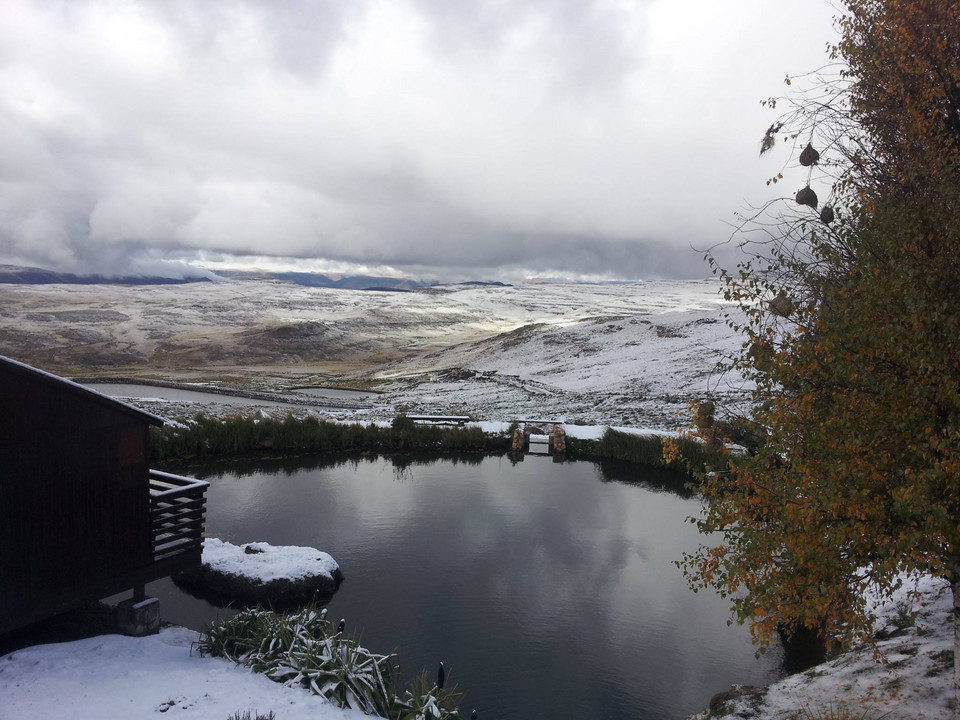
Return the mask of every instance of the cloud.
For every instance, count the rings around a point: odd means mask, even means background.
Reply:
[[[460,273],[543,267],[617,277],[704,275],[698,254],[689,249],[725,239],[734,210],[767,197],[765,165],[754,161],[757,139],[769,120],[757,100],[779,90],[783,74],[817,66],[830,35],[830,8],[801,0],[714,3],[703,0],[529,0],[525,2],[414,0],[256,2],[252,0],[8,1],[0,33],[0,260],[80,272],[125,273],[138,262],[201,258],[205,252],[388,266],[399,272]]]

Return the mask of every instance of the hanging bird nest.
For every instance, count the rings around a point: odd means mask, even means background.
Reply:
[[[818,199],[816,194],[808,184],[807,186],[800,190],[797,194],[795,199],[798,204],[808,206],[815,210],[817,209],[818,203]]]
[[[777,296],[768,301],[768,307],[771,313],[779,317],[788,318],[792,315],[796,308],[795,302],[782,290]]]
[[[808,144],[801,153],[799,160],[801,165],[805,167],[809,167],[818,163],[820,155],[818,151],[814,149],[810,143]]]
[[[835,218],[835,214],[833,208],[827,204],[820,212],[820,220],[825,224],[829,224],[833,222]]]

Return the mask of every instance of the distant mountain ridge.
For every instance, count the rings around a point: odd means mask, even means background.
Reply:
[[[173,278],[157,276],[106,276],[98,274],[82,275],[61,272],[34,267],[0,265],[0,284],[76,284],[83,285],[102,284],[125,285],[164,285],[206,282],[219,279],[241,280],[275,280],[294,283],[300,286],[388,292],[409,292],[444,285],[438,281],[421,281],[410,278],[358,275],[348,275],[333,277],[321,273],[301,272],[284,272],[229,270],[183,278]],[[456,285],[506,287],[506,283],[495,281],[478,281],[474,280],[451,284]]]
[[[233,279],[268,279],[292,282],[301,286],[377,291],[408,292],[447,285],[509,287],[509,284],[498,281],[483,281],[473,280],[456,283],[445,283],[437,281],[423,281],[410,278],[402,278],[381,276],[349,275],[334,277],[320,273],[298,272],[234,271],[219,271],[218,276]]]
[[[284,281],[307,287],[319,287],[357,290],[412,291],[438,284],[434,282],[424,282],[408,278],[356,275],[347,275],[339,277],[332,277],[321,273],[299,272],[235,271],[218,271],[218,275],[224,278],[243,280],[244,279],[263,279]]]
[[[82,285],[101,284],[144,285],[159,285],[182,284],[197,282],[210,282],[210,277],[199,276],[184,278],[174,278],[154,276],[117,276],[113,277],[96,274],[90,275],[80,275],[49,270],[43,268],[0,265],[0,284],[78,284]]]

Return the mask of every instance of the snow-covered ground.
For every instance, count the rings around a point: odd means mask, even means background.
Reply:
[[[127,720],[158,717],[203,720],[227,720],[235,713],[275,711],[278,720],[348,720],[368,717],[356,710],[341,710],[324,699],[297,688],[288,688],[221,658],[201,658],[191,646],[198,638],[196,631],[169,627],[156,636],[141,638],[107,635],[71,642],[25,648],[0,658],[0,718],[7,720]]]
[[[341,385],[382,390],[382,394],[354,408],[317,407],[322,415],[339,419],[365,421],[389,418],[401,407],[424,414],[467,414],[486,421],[549,417],[589,424],[676,429],[690,399],[711,396],[734,402],[745,394],[738,379],[717,374],[717,360],[736,351],[741,341],[724,323],[723,312],[732,308],[721,300],[716,280],[617,284],[526,283],[515,286],[452,285],[405,294],[303,287],[278,281],[244,281],[144,287],[51,285],[43,286],[0,285],[0,354],[70,375],[147,377],[292,394],[302,385]],[[157,399],[145,407],[166,417],[191,413],[198,407]],[[238,412],[237,406],[212,404],[213,412]]]
[[[875,628],[879,661],[871,645],[860,646],[810,670],[790,676],[760,692],[750,692],[725,704],[719,712],[698,714],[697,719],[730,720],[745,718],[779,719],[847,717],[839,712],[845,709],[851,718],[941,719],[954,718],[952,596],[947,582],[929,577],[909,581],[883,606],[875,609],[878,618]]]
[[[181,628],[163,629],[159,635],[140,639],[109,635],[66,643],[28,647],[0,658],[0,718],[22,720],[65,720],[84,717],[105,720],[154,717],[165,712],[169,718],[225,720],[237,711],[275,712],[279,720],[345,720],[363,717],[358,711],[341,710],[301,689],[289,689],[219,658],[201,658],[190,648],[198,634]],[[953,718],[951,601],[949,587],[943,582],[924,577],[917,586],[918,596],[908,597],[906,590],[881,612],[879,649],[887,662],[877,662],[870,646],[857,648],[829,662],[776,683],[767,692],[750,693],[726,705],[723,712],[711,718],[827,718],[844,707],[856,718]]]

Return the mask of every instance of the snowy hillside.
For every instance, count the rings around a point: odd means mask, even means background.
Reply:
[[[690,399],[716,393],[732,399],[743,395],[739,382],[716,375],[716,362],[741,342],[725,325],[718,285],[712,281],[588,285],[552,283],[511,286],[467,285],[441,286],[404,294],[305,287],[276,281],[246,280],[173,286],[0,285],[0,353],[55,371],[76,375],[139,376],[284,392],[300,385],[340,385],[377,388],[385,393],[358,414],[373,417],[390,416],[399,405],[421,412],[468,413],[484,420],[550,416],[593,423],[674,427]]]

